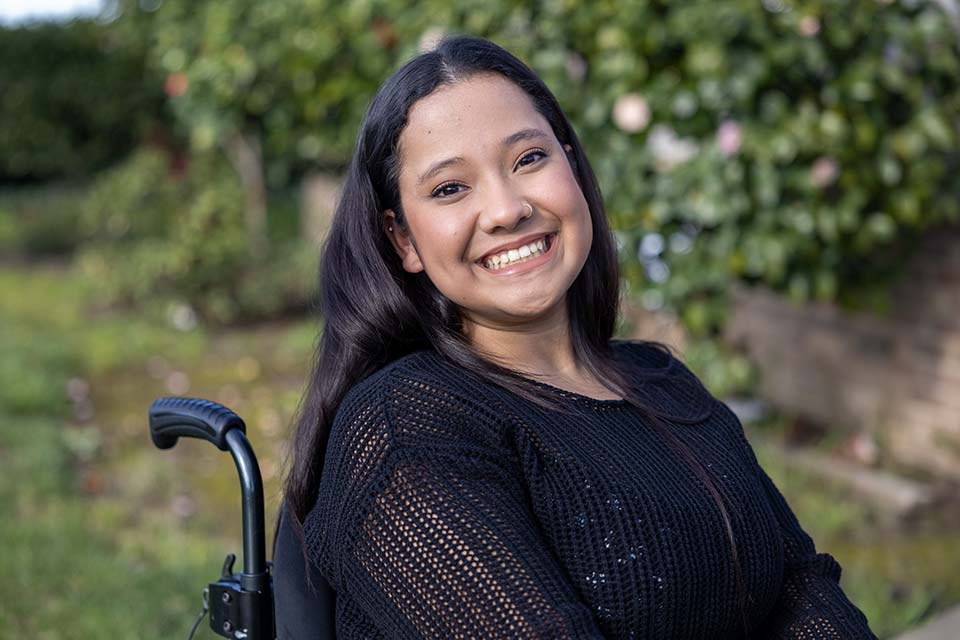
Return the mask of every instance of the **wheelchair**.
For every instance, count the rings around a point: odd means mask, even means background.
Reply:
[[[197,398],[165,397],[156,399],[149,407],[149,426],[152,442],[160,449],[171,449],[181,437],[205,440],[221,450],[230,452],[237,468],[241,487],[243,563],[242,572],[234,573],[235,553],[227,555],[219,576],[203,590],[203,610],[190,632],[191,639],[208,611],[210,628],[218,635],[236,640],[298,640],[302,638],[334,640],[335,595],[331,586],[312,564],[304,562],[300,540],[283,505],[273,551],[273,562],[266,561],[263,485],[259,467],[252,447],[246,436],[246,425],[238,415],[223,405]]]

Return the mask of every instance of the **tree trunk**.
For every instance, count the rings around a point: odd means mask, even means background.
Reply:
[[[239,176],[245,197],[245,224],[251,257],[255,261],[261,261],[269,254],[269,242],[267,222],[267,200],[261,147],[259,137],[255,134],[238,130],[228,136],[224,144],[225,153]]]

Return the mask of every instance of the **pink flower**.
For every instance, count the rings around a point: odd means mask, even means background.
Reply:
[[[164,92],[170,97],[178,97],[185,94],[189,86],[189,78],[183,73],[178,72],[169,74],[166,79],[164,85]]]
[[[620,96],[616,101],[613,108],[612,118],[616,126],[623,131],[630,133],[641,131],[647,127],[651,119],[651,113],[648,103],[641,94],[631,93]]]
[[[818,18],[809,15],[804,17],[800,20],[799,29],[800,34],[806,37],[812,37],[818,34],[821,28],[821,24]]]
[[[587,62],[582,56],[576,53],[570,53],[567,58],[565,66],[568,78],[577,82],[581,81],[585,77],[587,70]]]
[[[811,180],[816,187],[823,188],[828,186],[835,182],[839,174],[839,166],[836,160],[830,157],[822,156],[813,163],[811,170]]]
[[[717,131],[717,143],[721,153],[725,156],[731,156],[735,154],[740,150],[742,142],[742,129],[738,122],[731,120],[724,120],[719,127]]]
[[[700,149],[693,138],[680,138],[672,128],[664,124],[658,124],[651,131],[647,139],[647,145],[653,158],[658,171],[667,172],[693,158]]]

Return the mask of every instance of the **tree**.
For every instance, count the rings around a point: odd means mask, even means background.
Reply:
[[[145,46],[119,38],[117,32],[97,22],[86,20],[63,24],[46,24],[8,29],[0,28],[0,183],[84,178],[124,156],[142,137],[165,122],[163,95],[158,82],[152,81],[147,70],[147,52]]]

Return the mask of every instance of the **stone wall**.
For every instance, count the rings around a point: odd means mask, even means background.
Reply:
[[[760,394],[777,405],[836,428],[865,433],[876,441],[885,457],[917,469],[960,479],[960,230],[939,231],[926,237],[892,292],[892,311],[886,316],[846,312],[827,304],[794,305],[779,296],[760,288],[736,291],[734,310],[726,331],[728,339],[745,350],[761,370]]]

